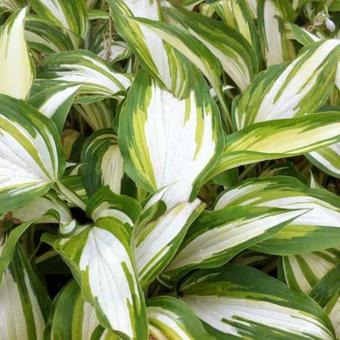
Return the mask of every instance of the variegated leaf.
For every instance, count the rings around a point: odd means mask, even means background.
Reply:
[[[1,235],[0,242],[0,285],[2,280],[8,269],[9,264],[11,263],[15,254],[17,243],[20,238],[24,233],[37,219],[32,219],[32,220],[17,226],[11,231],[8,235],[4,236]]]
[[[97,318],[95,308],[83,299],[80,293],[80,290],[75,281],[70,281],[63,289],[57,297],[54,306],[53,314],[51,320],[51,324],[49,336],[51,340],[67,339],[78,340],[116,340],[119,338],[112,331],[106,330],[101,326]]]
[[[317,150],[309,153],[306,156],[312,163],[320,169],[329,174],[335,177],[340,178],[340,143],[336,143],[331,145]],[[339,120],[340,118],[340,111],[339,114]],[[324,113],[320,113],[321,116]]]
[[[129,43],[129,46],[138,57],[142,64],[155,76],[162,81],[168,90],[181,97],[187,94],[190,87],[191,79],[191,67],[187,60],[179,53],[162,40],[163,39],[149,28],[131,19],[136,17],[159,21],[163,20],[160,11],[160,7],[158,1],[139,0],[140,1],[128,0],[109,0],[112,10],[112,14],[119,34]]]
[[[261,339],[265,336],[269,339],[310,339],[329,340],[334,339],[333,328],[325,312],[312,300],[302,293],[295,292],[279,281],[251,267],[232,265],[228,265],[222,270],[216,271],[200,271],[188,278],[182,285],[180,289],[183,301],[192,309],[205,324],[207,331],[217,339],[233,338],[238,339],[248,338],[253,339]]]
[[[338,339],[340,335],[340,318],[339,320],[340,313],[340,263],[335,268],[327,273],[314,287],[310,295],[321,307],[323,307],[333,325],[335,332],[335,338]]]
[[[119,150],[117,138],[111,129],[101,129],[92,134],[87,140],[83,146],[81,158],[82,164],[82,169],[84,180],[84,184],[90,196],[93,194],[102,186],[108,185],[113,192],[119,194],[121,191],[121,184],[124,173],[123,168],[123,159]]]
[[[37,198],[25,204],[22,208],[16,209],[11,212],[12,217],[16,220],[18,220],[21,222],[26,222],[38,218],[38,221],[34,223],[59,223],[65,227],[71,223],[74,224],[75,220],[73,220],[71,212],[65,202],[60,200],[56,194],[52,190],[42,197]]]
[[[243,250],[252,246],[261,241],[271,237],[296,218],[305,212],[302,210],[289,210],[270,208],[238,207],[228,207],[212,212],[207,211],[203,213],[190,229],[176,256],[171,262],[164,272],[163,277],[167,279],[173,279],[194,268],[213,268],[222,265],[228,261]]]
[[[257,18],[257,0],[245,0],[251,10],[253,18]]]
[[[222,0],[211,3],[210,5],[217,13],[221,18],[224,23],[229,26],[233,27],[239,31],[244,37],[253,47],[257,54],[258,59],[262,58],[261,57],[260,44],[258,32],[255,24],[253,18],[252,8],[247,0],[241,0],[237,1],[229,0]]]
[[[181,301],[172,297],[166,296],[161,296],[148,300],[147,305],[147,310],[149,322],[149,327],[150,337],[156,340],[160,340],[164,339],[173,340],[182,339],[180,340],[210,339],[210,338],[198,317],[194,314],[192,310]]]
[[[27,45],[24,35],[24,26],[27,7],[17,12],[12,14],[1,28],[0,33],[0,93],[1,93],[20,99],[25,99],[30,91],[34,76],[34,65],[31,63]]]
[[[287,31],[287,38],[290,39],[295,40],[302,44],[304,46],[320,41],[320,38],[316,35],[310,32],[304,28],[292,23],[287,21],[287,22],[283,23],[285,24],[285,28]]]
[[[0,212],[4,212],[21,206],[35,197],[40,196],[48,191],[49,187],[58,180],[64,169],[64,161],[58,134],[57,130],[54,125],[49,119],[40,114],[36,109],[20,100],[15,99],[4,95],[0,95],[0,167],[1,171],[0,180]]]
[[[44,90],[33,96],[29,98],[28,103],[35,107],[44,115],[54,121],[60,132],[63,130],[64,124],[77,92],[80,86],[56,85]]]
[[[139,216],[141,212],[141,207],[139,203],[134,199],[128,196],[123,195],[119,195],[111,191],[111,189],[107,186],[103,186],[93,195],[88,203],[87,208],[87,212],[90,217],[95,221],[101,218],[106,217],[113,217],[119,220],[126,225],[133,227]]]
[[[298,118],[282,119],[271,121],[258,123],[240,130],[226,137],[224,151],[218,162],[209,174],[209,179],[224,171],[230,169],[243,165],[273,159],[290,157],[307,153],[335,143],[340,140],[340,121],[338,112],[324,112],[321,114],[313,114]]]
[[[286,209],[303,209],[308,211],[294,220],[271,238],[255,245],[253,248],[266,253],[282,255],[295,255],[335,247],[340,245],[340,201],[337,196],[323,189],[310,189],[298,180],[291,177],[278,176],[272,177],[253,179],[248,180],[221,195],[216,204],[215,209],[220,209],[224,207],[238,206],[259,207],[272,207]]]
[[[47,195],[34,199],[21,208],[14,210],[4,217],[21,224],[14,227],[12,229],[5,237],[0,254],[0,282],[6,269],[12,260],[18,240],[32,224],[45,223],[58,223],[60,232],[65,234],[74,230],[76,226],[76,220],[74,220],[69,209],[65,203],[58,199],[57,195],[50,191]]]
[[[131,82],[130,78],[125,74],[114,71],[92,52],[84,50],[79,50],[70,52],[62,52],[48,56],[41,64],[38,70],[36,85],[40,88],[47,86],[59,84],[80,85],[80,93],[102,96],[113,96],[125,93]]]
[[[334,85],[336,66],[336,61],[340,52],[340,42],[336,39],[332,39],[310,45],[304,49],[300,56],[290,63],[271,67],[267,70],[256,77],[251,85],[234,106],[234,117],[238,130],[254,123],[276,119],[289,118],[301,116],[314,112],[325,102],[330,90]]]
[[[92,103],[82,103],[74,105],[74,107],[81,115],[84,119],[94,131],[108,128],[112,128],[113,123],[115,115],[115,111],[113,108],[113,102],[106,103],[105,99],[100,101]]]
[[[95,216],[94,224],[80,228],[68,238],[57,238],[51,235],[44,235],[43,240],[51,245],[61,255],[72,270],[81,289],[83,297],[96,308],[98,319],[103,326],[126,338],[133,339],[147,339],[147,329],[146,310],[143,296],[135,272],[130,246],[132,227],[127,223],[125,211],[132,208],[127,204],[134,199],[127,197],[122,199],[113,193],[110,197],[113,201],[106,204],[106,197],[99,191],[88,205],[97,206],[102,210]],[[111,208],[112,203],[115,207]]]
[[[181,202],[176,204],[170,208],[168,207],[160,216],[156,216],[145,225],[137,225],[135,235],[135,253],[136,263],[142,285],[145,286],[158,276],[168,264],[178,249],[189,227],[204,208],[204,206],[198,198],[191,202]],[[160,194],[156,194],[147,204],[146,209],[151,208],[153,204],[157,204],[160,198],[155,198]]]
[[[74,175],[70,175],[62,177],[59,182],[59,187],[65,188],[61,192],[59,189],[58,194],[59,198],[66,201],[69,207],[74,207],[79,206],[76,201],[81,201],[80,205],[81,204],[87,205],[86,204],[89,198],[86,191],[85,187],[83,183],[83,179],[79,174]],[[72,194],[68,194],[69,191]],[[85,206],[84,209],[85,211]]]
[[[65,1],[61,0],[31,0],[31,4],[34,10],[41,18],[48,19],[52,23],[64,29],[72,41],[75,48],[78,48],[81,42],[81,38],[85,39],[88,29],[88,22],[86,9],[84,1],[80,0]]]
[[[150,192],[166,188],[163,199],[169,209],[179,202],[187,202],[189,197],[193,198],[199,187],[201,180],[208,168],[214,164],[223,144],[218,112],[216,105],[211,98],[204,80],[200,78],[196,79],[196,86],[187,98],[180,100],[159,86],[144,73],[140,73],[135,80],[130,90],[126,101],[121,113],[119,129],[119,142],[124,161],[125,168],[129,176]]]
[[[325,147],[307,154],[306,156],[312,163],[323,171],[329,174],[338,178],[340,177],[340,147],[339,143],[337,143],[326,147]],[[290,30],[291,38],[296,40],[305,46],[324,39],[322,39],[297,25],[286,22],[285,25]],[[336,85],[339,81],[340,71],[340,62],[338,62],[336,77]]]
[[[250,83],[252,77],[257,68],[257,57],[254,50],[247,40],[238,32],[234,29],[218,21],[193,12],[186,11],[177,6],[176,9],[168,9],[167,13],[173,18],[181,22],[188,30],[189,34],[196,38],[198,41],[202,42],[219,61],[225,71],[241,90],[244,90]]]
[[[228,111],[221,91],[221,84],[220,77],[222,70],[219,60],[214,55],[203,43],[194,37],[186,30],[181,27],[172,25],[168,23],[152,20],[140,18],[133,18],[134,21],[150,29],[176,50],[181,53],[203,73],[213,87],[223,108],[225,115]],[[190,77],[193,77],[195,70],[189,70]],[[191,78],[192,86],[195,86],[195,83]]]
[[[279,263],[284,279],[289,287],[295,290],[305,292],[303,293],[309,294],[314,286],[331,270],[340,262],[340,250],[335,248],[321,251],[293,256],[282,257]]]
[[[50,54],[65,51],[69,51],[73,49],[73,45],[72,42],[67,35],[63,33],[61,29],[55,26],[44,18],[39,17],[34,15],[30,15],[26,20],[25,27],[25,38],[29,47],[34,50],[38,51],[47,55]]]
[[[0,339],[27,340],[35,339],[43,340],[44,332],[50,307],[50,300],[42,285],[30,266],[26,257],[21,251],[17,250],[13,260],[9,267],[5,271],[4,276],[0,284]]]
[[[283,22],[279,19],[285,19],[290,20],[294,19],[295,14],[291,4],[288,0],[282,0],[278,1],[274,0],[259,0],[257,3],[257,12],[259,27],[261,35],[261,42],[267,66],[279,64],[290,59],[291,56],[294,52],[293,46],[289,44],[290,42],[286,39]]]

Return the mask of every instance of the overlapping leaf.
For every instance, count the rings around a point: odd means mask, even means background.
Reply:
[[[215,167],[211,170],[209,176],[210,178],[226,170],[234,168],[243,165],[273,159],[290,157],[303,154],[336,143],[340,137],[340,124],[338,112],[323,112],[323,114],[313,114],[299,118],[281,119],[258,123],[243,129],[226,137],[224,151]]]
[[[106,193],[98,192],[90,205],[96,205],[101,201],[100,205],[103,209],[97,215],[91,214],[96,218],[93,225],[84,226],[68,238],[56,238],[51,235],[45,235],[44,240],[50,244],[61,254],[72,270],[81,288],[83,297],[95,307],[100,323],[107,328],[126,338],[141,339],[147,339],[146,313],[144,299],[138,283],[134,268],[133,257],[130,250],[131,226],[126,220],[127,217],[131,220],[134,216],[126,216],[125,211],[130,211],[129,203],[133,203],[133,199],[127,197],[121,200],[110,195],[117,207],[113,214],[110,202],[106,203]]]
[[[192,202],[182,202],[178,203],[171,208],[166,208],[160,213],[148,217],[148,223],[137,225],[135,247],[135,251],[136,263],[142,285],[148,284],[160,274],[170,261],[179,247],[190,225],[204,208],[204,206],[198,198]],[[148,216],[152,211],[146,210],[145,214]],[[146,208],[152,209],[151,202]]]
[[[61,133],[62,129],[63,131],[64,124],[70,109],[71,105],[72,105],[79,87],[80,86],[56,85],[44,90],[33,96],[29,98],[28,102],[39,110],[40,113],[51,119],[55,123]]]
[[[176,10],[167,10],[172,18],[176,19],[188,28],[188,32],[194,37],[205,45],[210,51],[220,62],[224,70],[242,91],[249,85],[254,72],[256,72],[258,66],[256,54],[249,43],[240,33],[218,21],[211,19],[195,13],[182,10],[178,6]]]
[[[271,237],[304,212],[303,210],[289,210],[269,208],[239,207],[226,208],[212,212],[206,212],[201,215],[191,228],[178,253],[164,272],[163,277],[168,278],[175,277],[193,268],[202,268],[217,267],[225,263],[243,250],[261,241]]]
[[[174,50],[169,46],[154,32],[150,28],[130,19],[135,17],[149,19],[158,22],[162,21],[162,16],[158,1],[153,1],[141,0],[137,2],[132,0],[114,0],[110,2],[112,13],[119,34],[128,42],[130,47],[138,57],[143,65],[155,76],[160,79],[167,88],[180,97],[188,93],[190,87],[191,67],[187,60],[181,54]]]
[[[106,330],[101,326],[97,318],[95,308],[83,299],[80,290],[75,281],[72,281],[65,286],[56,299],[54,306],[53,317],[51,321],[50,333],[49,335],[52,340],[62,339],[83,340],[97,339],[114,340],[118,338],[112,331]]]
[[[121,113],[119,129],[119,142],[123,156],[126,170],[130,177],[150,192],[166,188],[163,199],[170,208],[178,202],[184,202],[193,197],[192,192],[198,190],[201,179],[208,168],[214,164],[223,144],[218,112],[216,105],[211,98],[204,80],[200,78],[196,79],[196,86],[187,98],[180,100],[159,86],[144,73],[140,73],[135,80],[130,90],[126,101]]]
[[[5,271],[4,276],[0,284],[0,302],[1,306],[0,319],[0,338],[5,339],[33,339],[42,340],[49,311],[50,305],[50,299],[36,275],[32,270],[29,263],[21,251],[17,251],[11,264]]]
[[[273,0],[261,0],[257,2],[257,14],[261,36],[262,47],[267,66],[279,64],[290,59],[294,53],[293,47],[287,39],[285,34],[284,25],[281,19],[292,20],[296,14],[293,10],[292,5],[288,0],[283,0],[279,1]]]
[[[80,85],[80,92],[93,95],[102,96],[110,96],[119,95],[125,93],[131,82],[130,78],[125,74],[114,71],[93,53],[85,50],[78,50],[70,52],[62,52],[54,54],[44,59],[38,70],[37,81],[37,86],[41,87],[59,84]]]
[[[111,129],[102,129],[93,134],[86,142],[83,147],[82,156],[82,168],[84,179],[84,183],[90,196],[94,193],[102,186],[108,185],[112,191],[119,194],[121,191],[121,184],[124,173],[123,170],[123,160],[118,145],[117,138]]]
[[[248,126],[254,123],[277,119],[297,117],[302,116],[308,113],[316,112],[320,105],[324,103],[329,93],[330,89],[334,86],[336,66],[336,62],[339,54],[340,47],[338,39],[336,39],[319,42],[307,47],[298,58],[287,65],[284,64],[268,68],[265,72],[259,74],[234,107],[234,118],[238,129]]]
[[[34,50],[41,52],[45,54],[51,54],[56,52],[69,51],[73,49],[72,42],[67,35],[62,32],[59,28],[55,26],[44,18],[32,15],[27,18],[25,25],[25,37],[27,41],[28,46]]]
[[[10,16],[5,24],[0,31],[0,72],[1,76],[0,81],[0,93],[2,93],[20,99],[25,99],[30,91],[34,76],[34,66],[31,62],[26,41],[24,35],[24,25],[27,8],[24,8]]]
[[[328,191],[321,189],[310,189],[299,181],[290,177],[281,177],[277,176],[254,180],[252,179],[246,181],[235,188],[228,191],[221,195],[216,204],[215,209],[220,209],[224,207],[235,207],[239,206],[252,207],[273,207],[287,209],[303,209],[308,211],[304,214],[296,218],[280,231],[271,238],[256,245],[255,248],[261,252],[284,255],[293,255],[340,246],[340,235],[339,231],[340,223],[340,202],[338,197]]]
[[[340,251],[335,248],[334,249],[330,249],[312,253],[307,253],[299,255],[293,256],[282,257],[280,264],[281,270],[285,280],[288,286],[293,289],[307,293],[309,293],[316,284],[331,270],[340,262]]]
[[[208,332],[218,339],[224,339],[229,336],[238,339],[248,337],[253,339],[262,338],[264,335],[269,338],[334,339],[334,331],[326,313],[312,300],[305,295],[291,290],[281,282],[253,268],[244,266],[228,265],[221,271],[211,271],[199,272],[187,279],[181,286],[182,300],[187,303],[205,324]]]
[[[197,316],[191,311],[189,307],[179,300],[171,297],[163,296],[150,299],[147,304],[147,309],[149,322],[150,336],[151,336],[157,339],[181,339],[192,340],[201,338],[206,339],[210,338]]]
[[[54,124],[32,107],[24,102],[4,95],[0,95],[0,166],[1,172],[0,179],[0,212],[6,212],[13,208],[18,208],[35,197],[40,196],[47,191],[52,184],[57,181],[64,168],[64,161],[58,134]]]
[[[88,30],[88,25],[87,14],[85,5],[84,1],[78,0],[73,1],[49,0],[32,0],[31,4],[35,12],[41,17],[50,21],[54,24],[64,29],[69,36],[73,43],[75,48],[78,48],[81,42],[81,38],[85,38]]]

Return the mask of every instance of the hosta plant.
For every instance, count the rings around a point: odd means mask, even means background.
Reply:
[[[133,339],[137,340],[228,339],[340,339],[340,38],[340,2],[336,0],[50,0],[0,0],[0,340],[91,340]]]

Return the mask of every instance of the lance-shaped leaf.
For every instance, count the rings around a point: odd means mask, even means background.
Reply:
[[[35,107],[44,115],[54,121],[60,132],[63,130],[64,124],[77,92],[80,86],[60,85],[56,85],[44,90],[33,96],[29,98],[28,103]]]
[[[61,52],[50,56],[44,59],[39,68],[36,83],[39,88],[52,85],[61,84],[80,85],[80,92],[93,95],[104,96],[113,96],[125,93],[131,82],[127,75],[114,71],[92,52],[84,50],[79,50],[70,52]]]
[[[0,284],[0,303],[1,307],[0,316],[0,339],[33,339],[42,340],[50,307],[50,300],[38,278],[32,270],[28,261],[22,252],[18,249],[11,264],[5,272],[3,279]]]
[[[134,21],[141,24],[146,27],[149,28],[159,36],[166,42],[182,54],[202,72],[212,85],[222,105],[225,103],[221,92],[221,86],[220,77],[222,70],[220,63],[214,55],[204,44],[194,37],[186,30],[181,27],[175,26],[167,23],[141,18],[133,18]],[[190,70],[190,75],[193,76],[192,74],[194,70]],[[195,86],[195,83],[192,79],[192,85]]]
[[[72,42],[67,35],[63,33],[60,29],[44,19],[30,14],[26,20],[25,25],[25,38],[29,47],[41,53],[48,54],[60,52],[73,49]]]
[[[279,267],[284,279],[289,287],[295,290],[305,292],[303,293],[309,294],[314,286],[331,270],[340,262],[340,252],[337,248],[320,251],[293,256],[282,257],[279,263]]]
[[[277,257],[272,255],[261,253],[251,250],[247,250],[245,251],[244,251],[234,258],[233,257],[232,263],[235,264],[251,266],[256,268],[265,270],[266,266],[271,265],[274,261],[276,267],[276,263]]]
[[[78,200],[82,201],[86,203],[87,203],[89,198],[83,183],[83,178],[79,175],[68,175],[70,176],[65,176],[61,178],[59,182],[61,186],[67,188],[63,191],[59,191],[57,192],[60,199],[65,200],[67,203],[69,207],[71,207],[80,206],[76,204]],[[71,192],[71,197],[67,194],[67,190]],[[72,195],[74,195],[75,201],[72,197]]]
[[[113,123],[115,115],[115,111],[114,111],[112,102],[106,103],[105,99],[100,101],[92,103],[87,103],[75,104],[74,107],[81,115],[84,119],[94,131],[107,128],[112,128]]]
[[[102,129],[92,134],[87,140],[83,146],[81,158],[82,164],[82,170],[84,178],[84,184],[90,196],[96,192],[102,185],[108,185],[113,192],[119,194],[121,191],[121,182],[124,174],[123,167],[123,159],[119,150],[117,138],[111,129]]]
[[[16,246],[20,238],[32,224],[43,223],[58,223],[60,232],[67,233],[73,231],[76,226],[76,222],[73,218],[69,209],[65,203],[59,200],[57,196],[53,192],[49,192],[47,195],[35,199],[27,203],[24,207],[14,210],[7,217],[16,222],[21,223],[20,225],[16,226],[10,231],[8,236],[6,236],[0,252],[0,282],[5,271],[12,259],[15,252]]]
[[[54,308],[52,315],[49,336],[52,340],[64,339],[81,340],[99,339],[106,340],[116,340],[117,336],[112,331],[106,330],[101,326],[97,318],[95,308],[83,299],[78,286],[74,280],[73,280],[65,286],[57,297],[54,303]]]
[[[310,153],[305,156],[316,166],[320,169],[329,174],[335,177],[340,178],[340,146],[338,143],[321,149]],[[291,38],[296,40],[305,46],[310,44],[321,40],[319,37],[313,34],[297,25],[286,22],[288,23],[285,23],[286,27],[290,30]],[[339,61],[338,63],[336,77],[336,84],[340,83],[339,82],[340,77],[340,72]]]
[[[51,235],[45,235],[42,239],[50,244],[60,254],[70,267],[81,289],[83,297],[96,308],[98,319],[103,326],[115,332],[120,336],[131,339],[147,339],[147,327],[146,310],[143,295],[138,282],[134,267],[130,244],[132,228],[126,221],[125,210],[131,210],[129,203],[134,199],[127,197],[122,200],[115,200],[116,195],[112,193],[111,199],[118,202],[110,203],[116,205],[118,212],[112,213],[113,209],[109,206],[104,208],[99,216],[98,213],[94,224],[80,228],[68,238],[57,238]],[[105,205],[106,197],[99,191],[93,199],[95,203],[89,203],[98,205],[100,200]],[[121,204],[125,211],[118,211]]]
[[[257,0],[245,0],[245,1],[250,9],[252,14],[253,18],[257,18]]]
[[[310,295],[320,306],[324,308],[327,304],[330,299],[335,295],[340,292],[340,265],[338,264],[335,268],[328,272],[314,287],[310,294]]]
[[[340,263],[335,268],[327,273],[314,287],[310,295],[322,307],[323,307],[333,325],[335,332],[336,338],[339,338],[340,334],[340,321],[339,317],[340,313]]]
[[[74,230],[76,226],[76,222],[73,218],[70,211],[65,202],[61,201],[54,192],[50,191],[49,193],[42,197],[37,198],[25,204],[23,208],[16,209],[4,215],[4,221],[6,222],[23,223],[13,227],[9,234],[8,234],[2,248],[0,260],[0,282],[4,271],[11,261],[18,241],[24,233],[32,224],[45,223],[55,223],[59,224],[59,231],[62,233],[68,233]]]
[[[228,261],[243,250],[263,240],[270,238],[287,224],[303,213],[300,209],[296,211],[270,208],[238,207],[229,207],[212,212],[207,211],[200,216],[190,229],[180,249],[175,257],[164,272],[164,277],[169,278],[180,275],[194,268],[211,268],[220,266]]]
[[[1,93],[20,99],[25,99],[31,87],[34,76],[34,67],[30,60],[27,44],[24,35],[24,25],[27,8],[24,8],[10,16],[6,22],[1,28],[0,33],[0,93]]]
[[[218,162],[209,174],[209,179],[224,171],[230,169],[243,165],[266,160],[296,156],[336,143],[340,140],[340,121],[338,112],[324,112],[321,114],[313,114],[298,118],[282,119],[254,124],[230,135],[226,137],[224,151]]]
[[[312,163],[320,169],[329,174],[335,177],[340,178],[340,143],[336,143],[309,153],[306,156]],[[321,111],[320,115],[324,114]],[[339,116],[340,118],[340,112],[338,112]]]
[[[253,248],[261,252],[282,255],[293,255],[325,249],[338,246],[340,242],[340,201],[337,196],[323,189],[310,189],[297,179],[291,177],[277,176],[278,177],[259,178],[255,180],[251,179],[244,182],[238,186],[224,193],[217,202],[215,209],[220,209],[227,206],[264,207],[272,207],[284,209],[301,209],[308,210],[303,214],[295,219],[271,238],[255,245]]]
[[[168,187],[162,198],[170,209],[175,203],[188,201],[189,197],[193,198],[207,169],[214,164],[223,144],[218,111],[216,105],[211,98],[205,81],[200,77],[196,79],[196,87],[192,89],[188,97],[180,100],[167,91],[160,87],[144,73],[140,73],[136,78],[130,90],[126,101],[121,113],[119,129],[119,142],[124,161],[125,168],[130,177],[150,192]]]
[[[176,7],[176,9],[168,9],[167,12],[173,18],[179,21],[188,29],[188,33],[204,44],[219,61],[225,71],[241,90],[244,90],[249,84],[253,74],[257,68],[257,58],[255,52],[252,47],[244,37],[236,30],[218,21],[196,13],[187,11]]]
[[[285,28],[287,31],[287,38],[290,39],[298,41],[298,42],[304,46],[317,42],[321,40],[318,36],[310,32],[306,29],[290,22],[284,22],[285,26]]]
[[[9,233],[9,235],[5,237],[1,237],[0,242],[1,240],[0,247],[0,284],[7,269],[13,258],[15,254],[16,246],[18,241],[22,235],[37,219],[33,219],[16,227]]]
[[[271,67],[266,71],[258,75],[236,104],[234,108],[234,118],[238,129],[248,126],[254,123],[276,119],[297,117],[316,111],[321,104],[325,101],[330,91],[334,85],[337,58],[339,54],[340,42],[336,39],[316,43],[305,48],[299,57],[287,65],[280,65]]]
[[[142,285],[145,286],[158,276],[171,260],[178,249],[190,225],[194,221],[204,208],[204,206],[198,198],[191,202],[181,202],[166,210],[163,214],[153,217],[146,225],[136,226],[135,246],[136,248],[135,253],[136,263]],[[148,203],[146,209],[152,207],[152,203]],[[152,198],[151,201],[157,202],[157,199]]]
[[[55,0],[31,0],[31,4],[34,10],[41,18],[49,20],[52,23],[64,29],[70,37],[73,42],[75,48],[79,47],[80,42],[80,38],[85,38],[88,30],[88,22],[86,9],[85,2],[80,0],[69,1]]]
[[[267,66],[281,63],[289,59],[290,55],[294,51],[290,45],[288,39],[286,39],[284,28],[284,24],[281,19],[293,20],[295,15],[294,11],[291,4],[288,0],[259,0],[257,6],[257,12],[258,20],[261,36],[261,41],[263,45],[263,50]]]
[[[45,193],[53,182],[57,181],[58,177],[62,174],[64,167],[64,161],[60,143],[58,133],[54,125],[50,120],[39,113],[36,109],[20,100],[15,99],[4,95],[0,95],[0,173],[0,212],[4,212],[21,206],[35,197],[40,196]]]
[[[87,214],[95,221],[103,217],[109,217],[111,216],[132,227],[137,220],[141,212],[141,207],[139,203],[134,199],[128,196],[122,195],[118,195],[111,191],[108,186],[102,186],[91,198],[87,206]]]
[[[191,80],[191,67],[187,60],[179,53],[171,47],[159,36],[149,28],[142,24],[130,19],[136,17],[154,20],[156,22],[162,20],[158,1],[141,0],[137,2],[133,0],[109,0],[111,7],[113,16],[117,30],[122,37],[128,42],[130,47],[145,67],[155,76],[163,82],[167,89],[180,97],[187,94]]]
[[[178,299],[167,296],[159,296],[151,299],[147,301],[147,311],[148,315],[150,336],[156,339],[180,339],[184,340],[205,339],[210,339],[210,338],[199,319],[191,309],[184,303]]]
[[[253,47],[256,52],[258,59],[262,58],[261,57],[260,44],[258,32],[254,21],[251,7],[247,1],[245,0],[234,1],[230,0],[222,0],[215,2],[211,3],[210,5],[216,12],[220,16],[222,20],[225,24],[238,30],[243,36]]]
[[[182,285],[180,289],[183,301],[192,309],[205,324],[207,331],[217,339],[233,338],[238,339],[248,338],[253,339],[261,339],[265,336],[270,339],[310,339],[329,340],[334,339],[333,328],[326,314],[314,301],[303,294],[293,291],[281,282],[251,267],[232,265],[227,265],[222,271],[200,271],[188,278]]]
[[[33,219],[39,219],[37,223],[61,223],[62,225],[66,225],[74,221],[71,214],[70,210],[64,201],[60,200],[56,194],[52,191],[50,191],[42,197],[37,198],[27,203],[22,207],[11,212],[12,217],[16,220],[18,220],[21,222],[26,222]]]

